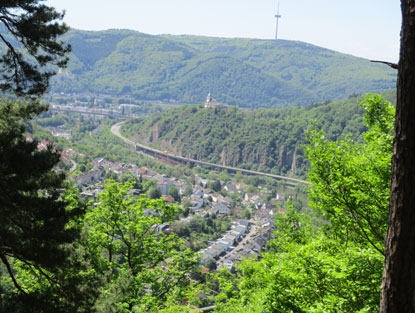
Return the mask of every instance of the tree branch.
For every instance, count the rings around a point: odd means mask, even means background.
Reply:
[[[2,253],[0,253],[0,258],[5,266],[6,266],[8,272],[10,277],[11,278],[13,283],[16,288],[17,289],[22,293],[26,295],[27,294],[18,283],[15,277],[14,276],[13,271],[8,261],[6,256]]]
[[[374,60],[370,60],[370,62],[375,63],[380,63],[385,64],[389,66],[394,69],[398,69],[398,64],[394,63],[392,63],[384,61]]]

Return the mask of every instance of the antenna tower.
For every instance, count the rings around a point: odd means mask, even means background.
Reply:
[[[281,17],[281,15],[279,13],[279,2],[278,0],[277,9],[277,14],[275,15],[276,21],[276,25],[275,40],[278,40],[278,26],[279,20]]]

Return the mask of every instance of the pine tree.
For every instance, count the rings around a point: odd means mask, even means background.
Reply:
[[[37,96],[43,94],[47,89],[50,77],[55,74],[58,67],[64,67],[68,60],[67,54],[71,49],[69,45],[65,45],[62,41],[58,40],[58,36],[64,34],[68,29],[67,25],[57,22],[63,18],[63,13],[56,12],[55,8],[39,3],[43,1],[35,0],[3,0],[0,4],[0,42],[4,43],[7,48],[6,53],[0,57],[0,71],[2,75],[2,79],[0,85],[1,90],[5,91],[12,92],[19,96]]]
[[[38,149],[38,142],[25,136],[25,123],[44,108],[35,101],[28,104],[2,99],[0,103],[0,248],[1,272],[7,279],[0,280],[1,306],[0,311],[26,312],[34,310],[38,312],[46,312],[52,307],[57,312],[69,312],[74,303],[69,298],[81,297],[76,280],[80,279],[73,265],[78,260],[71,260],[71,253],[75,250],[72,244],[79,234],[77,226],[73,221],[84,212],[77,205],[70,206],[60,192],[64,186],[65,175],[56,171],[55,166],[59,160],[60,154],[49,144],[46,149]]]
[[[55,169],[61,155],[52,146],[38,147],[38,141],[26,138],[26,131],[29,120],[47,109],[46,105],[41,105],[36,98],[47,90],[49,77],[60,67],[66,65],[67,57],[70,47],[58,40],[58,36],[66,32],[67,26],[58,22],[64,15],[43,4],[38,0],[6,0],[0,2],[0,40],[6,47],[6,53],[0,57],[0,88],[3,92],[26,98],[29,102],[0,99],[0,276],[0,312],[89,312],[94,298],[92,294],[83,290],[94,291],[95,279],[87,274],[81,250],[75,240],[80,235],[76,220],[83,213],[76,201],[70,205],[63,195],[65,175]]]

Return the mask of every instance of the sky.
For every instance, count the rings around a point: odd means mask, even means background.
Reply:
[[[183,34],[222,37],[273,39],[275,35],[277,4],[278,0],[81,0],[46,0],[45,3],[67,12],[64,21],[73,28],[85,30],[130,29],[149,34],[169,34],[178,35]],[[278,39],[298,40],[352,55],[369,59],[397,62],[399,57],[399,37],[401,22],[400,0],[279,0],[279,12],[282,17],[279,21]]]

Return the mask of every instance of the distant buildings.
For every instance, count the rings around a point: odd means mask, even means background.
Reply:
[[[207,108],[213,108],[217,106],[217,100],[212,97],[210,91],[206,99],[204,107]]]
[[[223,107],[228,106],[225,104],[217,102],[217,100],[211,96],[211,95],[210,91],[208,95],[206,98],[206,100],[204,106],[206,108],[210,108]]]

